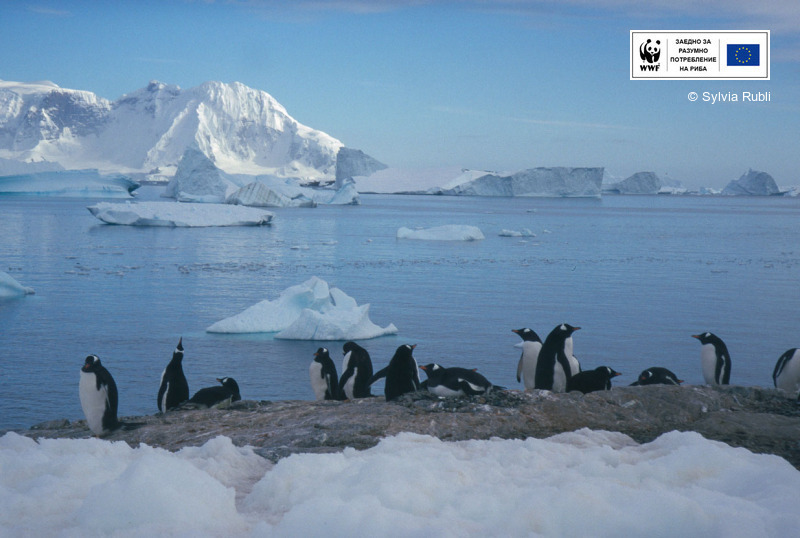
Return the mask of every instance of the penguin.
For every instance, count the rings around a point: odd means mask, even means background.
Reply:
[[[565,392],[567,379],[580,372],[580,365],[574,356],[572,334],[581,328],[565,324],[560,324],[553,329],[547,337],[539,353],[536,369],[534,388],[548,390],[555,392]]]
[[[372,376],[369,382],[370,385],[379,379],[384,377],[386,378],[384,391],[386,401],[391,401],[406,393],[413,392],[419,390],[420,384],[417,363],[413,356],[413,351],[417,345],[410,345],[406,344],[398,347],[388,366],[380,370]]]
[[[658,384],[679,385],[685,381],[677,378],[676,374],[666,368],[660,367],[651,367],[641,372],[637,380],[629,386],[641,386]]]
[[[170,361],[162,373],[160,385],[157,397],[157,405],[160,412],[164,412],[177,407],[182,403],[189,399],[189,389],[187,381],[182,368],[183,353],[184,349],[182,345],[182,337],[181,337]]]
[[[712,333],[707,332],[697,335],[692,335],[692,337],[698,339],[702,345],[701,352],[701,363],[704,379],[707,384],[729,385],[731,370],[731,359],[727,347],[721,339]]]
[[[585,394],[590,392],[602,390],[611,390],[611,378],[621,375],[622,374],[606,366],[601,366],[593,370],[579,372],[567,380],[566,391],[569,392],[575,390],[579,391]]]
[[[432,363],[418,367],[427,373],[427,389],[432,393],[438,396],[445,397],[462,396],[467,395],[472,396],[485,394],[492,390],[493,386],[485,377],[474,370],[457,367],[445,368],[438,364]]]
[[[773,379],[775,387],[786,391],[792,393],[796,392],[800,393],[800,350],[797,348],[793,348],[786,351],[778,360],[773,372]]]
[[[526,390],[535,388],[535,379],[537,363],[539,354],[542,347],[542,342],[538,334],[530,328],[512,329],[512,331],[520,336],[523,340],[521,344],[522,352],[518,363],[516,376],[517,382],[523,382]]]
[[[203,388],[199,390],[184,404],[188,406],[207,407],[211,407],[226,401],[233,402],[241,400],[240,391],[238,384],[233,378],[229,377],[215,379],[222,385]]]
[[[86,358],[80,374],[79,393],[81,405],[89,428],[96,436],[101,437],[109,434],[123,427],[124,423],[120,422],[117,417],[118,407],[118,393],[116,384],[111,374],[102,364],[98,356],[89,354]]]
[[[372,397],[369,381],[373,375],[373,365],[369,354],[366,349],[351,341],[343,344],[343,354],[342,375],[339,381],[340,392],[343,399],[348,399]]]
[[[311,385],[317,400],[334,400],[339,398],[339,387],[336,369],[332,359],[327,348],[321,347],[314,354],[314,358],[309,366],[309,370]]]

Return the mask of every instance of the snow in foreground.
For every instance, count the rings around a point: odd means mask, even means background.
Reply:
[[[108,224],[140,226],[191,227],[224,226],[252,226],[269,224],[274,216],[270,211],[249,207],[221,204],[180,203],[174,202],[136,202],[114,203],[102,202],[87,208],[95,217]]]
[[[289,536],[532,536],[793,536],[800,526],[795,497],[800,489],[800,473],[778,456],[760,455],[708,440],[695,433],[669,432],[649,444],[639,445],[623,434],[585,430],[542,439],[444,442],[429,436],[403,434],[385,439],[372,449],[329,454],[289,456],[273,466],[248,447],[238,448],[226,437],[218,437],[201,446],[172,453],[143,444],[133,449],[125,443],[92,439],[35,441],[10,432],[0,439],[0,526],[3,536],[82,536],[114,533],[119,536],[195,535],[211,536],[262,535]]]
[[[355,300],[338,288],[330,287],[327,282],[316,277],[312,277],[304,283],[287,288],[273,301],[265,300],[251,306],[240,313],[217,322],[205,330],[214,333],[240,333],[277,332],[274,338],[300,340],[362,340],[397,333],[397,329],[393,323],[383,329],[369,319],[369,304],[359,306]]]

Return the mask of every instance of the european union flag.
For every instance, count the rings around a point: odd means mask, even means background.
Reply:
[[[727,66],[760,66],[759,60],[760,44],[727,44]]]

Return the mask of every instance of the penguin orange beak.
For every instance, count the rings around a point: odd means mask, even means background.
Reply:
[[[417,346],[417,344],[413,344],[412,346],[411,344],[411,349],[414,350]]]
[[[622,373],[618,372],[617,371],[614,375],[614,377],[622,375]]]
[[[693,338],[700,339],[700,335],[692,335]]]
[[[574,331],[580,330],[582,328],[580,327],[574,327]]]
[[[419,368],[423,370],[427,371],[427,369],[424,365],[420,365]]]

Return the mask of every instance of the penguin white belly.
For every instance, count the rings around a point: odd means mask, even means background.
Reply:
[[[562,365],[557,361],[554,367],[552,392],[565,392],[566,390],[567,377],[565,373]]]
[[[717,384],[715,378],[716,365],[717,359],[715,347],[711,344],[704,344],[701,348],[701,363],[703,375],[705,383],[710,385]]]
[[[577,357],[574,355],[567,355],[569,358],[569,369],[573,371],[570,372],[571,375],[575,375],[581,371],[581,363],[579,363]]]
[[[312,389],[317,400],[324,400],[327,387],[326,379],[322,375],[322,366],[319,362],[313,361],[309,367],[309,372]]]
[[[161,404],[161,408],[165,413],[167,410],[167,401],[170,388],[170,385],[167,381],[166,385],[165,390],[162,396]]]
[[[539,353],[542,347],[542,343],[538,342],[531,342],[527,341],[523,343],[522,349],[523,349],[518,370],[521,376],[526,390],[535,388],[535,376]]]
[[[791,393],[795,393],[800,392],[800,351],[797,351],[786,363],[776,381],[776,387]]]
[[[433,387],[429,387],[429,391],[434,394],[441,397],[450,397],[463,396],[464,392],[461,390],[453,390],[445,386],[440,384]]]
[[[354,400],[354,387],[356,378],[358,374],[358,368],[354,368],[351,376],[346,380],[345,384],[342,388],[347,398],[347,399]]]
[[[91,431],[97,435],[103,434],[103,420],[108,404],[108,390],[104,384],[98,391],[96,383],[96,375],[92,373],[80,372],[79,392],[81,405],[89,427]]]
[[[349,351],[344,355],[342,363],[342,370],[340,371],[344,372],[347,371],[349,364],[350,359],[352,352],[353,351]]]

